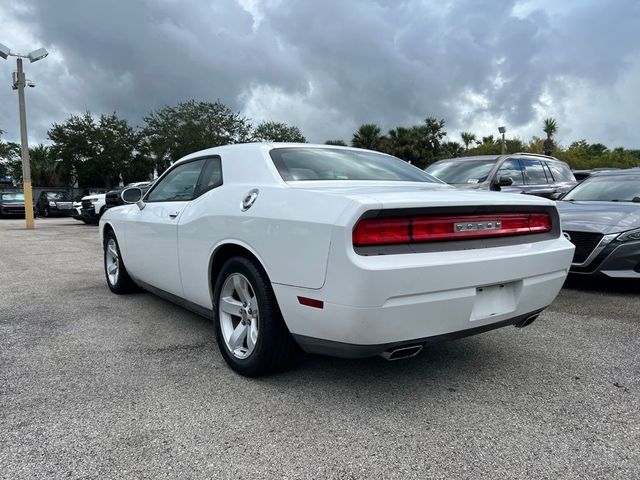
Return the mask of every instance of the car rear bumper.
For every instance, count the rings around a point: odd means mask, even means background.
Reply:
[[[353,359],[384,355],[395,350],[413,346],[425,346],[475,335],[506,326],[526,326],[536,319],[542,310],[538,310],[501,321],[457,331],[428,337],[388,343],[367,345],[347,343],[315,338],[302,335],[293,335],[296,342],[308,353]]]
[[[556,297],[566,278],[574,249],[573,245],[562,238],[518,246],[439,253],[361,257],[346,265],[347,258],[331,258],[325,286],[317,290],[274,284],[273,288],[289,330],[295,336],[376,348],[380,345],[394,344],[453,334],[467,335],[474,331],[516,322],[547,307]],[[305,297],[324,302],[322,308],[302,305],[297,297]],[[310,343],[302,339],[303,348]]]

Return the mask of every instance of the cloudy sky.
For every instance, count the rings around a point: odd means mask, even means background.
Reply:
[[[541,135],[541,120],[552,115],[559,121],[558,141],[566,145],[580,137],[612,146],[640,147],[640,0],[376,0],[92,0],[0,0],[0,42],[21,53],[43,46],[51,52],[45,60],[26,66],[27,76],[38,84],[26,94],[31,141],[45,141],[48,125],[88,109],[94,114],[116,112],[138,126],[148,111],[189,99],[219,100],[257,122],[267,119],[298,125],[310,141],[341,138],[347,141],[360,123],[377,122],[385,131],[395,126],[416,124],[428,115],[446,119],[449,136],[457,141],[460,130],[497,135],[497,125],[507,125],[509,135]],[[6,130],[5,139],[18,140],[17,95],[8,87],[15,62],[0,60],[0,129]]]

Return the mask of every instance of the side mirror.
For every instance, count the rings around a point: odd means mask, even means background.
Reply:
[[[548,197],[552,200],[559,200],[564,196],[564,192],[554,192]]]
[[[145,203],[142,201],[143,193],[141,189],[137,187],[131,187],[124,189],[121,193],[121,198],[125,204],[136,204],[141,211],[145,207]]]
[[[505,186],[511,186],[513,183],[513,179],[510,177],[504,176],[500,176],[502,177],[499,177],[497,184],[502,187]]]

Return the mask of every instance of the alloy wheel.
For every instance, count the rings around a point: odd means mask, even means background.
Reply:
[[[105,259],[105,266],[107,271],[107,275],[110,285],[116,285],[118,281],[119,273],[119,256],[115,239],[110,238],[107,243]]]
[[[235,358],[242,359],[248,358],[254,350],[258,339],[259,311],[255,290],[247,278],[239,273],[233,273],[227,277],[221,290],[219,301],[219,319],[222,335],[227,348]]]

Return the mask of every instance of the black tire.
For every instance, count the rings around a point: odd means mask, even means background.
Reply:
[[[236,372],[247,377],[255,377],[275,372],[284,369],[289,363],[295,350],[295,344],[285,324],[267,274],[256,260],[242,256],[235,256],[226,261],[222,268],[215,284],[213,304],[213,316],[217,342],[221,353],[227,364]],[[247,358],[237,358],[228,347],[223,337],[219,308],[221,293],[226,280],[232,275],[237,273],[242,274],[248,280],[256,298],[259,312],[258,327],[258,334],[254,349]]]
[[[49,207],[48,206],[44,208],[43,213],[43,217],[48,218],[50,215]]]
[[[124,294],[134,292],[138,289],[126,270],[115,233],[111,230],[105,234],[104,245],[103,262],[107,284],[109,288],[113,293],[120,294]],[[113,264],[112,260],[108,251],[108,248],[111,241],[114,241],[110,246],[114,246],[117,253],[117,261],[118,275],[116,276],[114,281],[109,277],[108,264]]]

